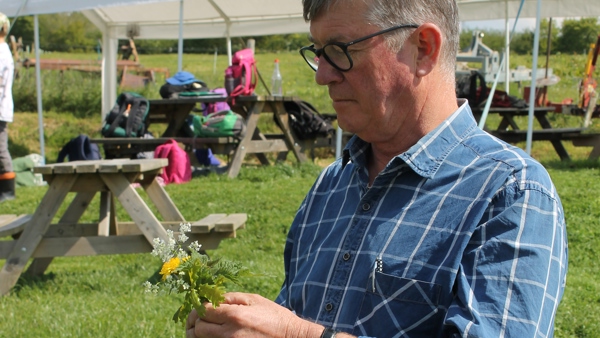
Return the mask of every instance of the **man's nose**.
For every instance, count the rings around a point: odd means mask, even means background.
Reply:
[[[333,83],[340,82],[343,78],[342,72],[338,70],[334,67],[323,57],[319,61],[319,65],[315,75],[315,80],[317,84],[322,85],[328,85]]]

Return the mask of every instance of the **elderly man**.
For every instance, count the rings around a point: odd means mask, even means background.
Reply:
[[[0,13],[0,203],[6,200],[10,200],[15,198],[15,174],[13,170],[11,157],[8,148],[8,123],[13,122],[13,109],[12,86],[14,71],[14,64],[10,50],[6,41],[10,26],[9,20],[5,14]]]
[[[466,101],[455,98],[454,67],[459,35],[457,6],[454,0],[304,0],[304,14],[310,25],[312,45],[300,50],[310,67],[316,71],[316,83],[327,86],[342,128],[357,135],[346,146],[343,156],[322,172],[300,207],[289,233],[285,251],[285,280],[275,304],[257,295],[230,293],[219,308],[210,307],[202,319],[193,311],[187,320],[188,337],[449,337],[552,337],[555,314],[564,289],[567,266],[567,248],[563,208],[545,168],[521,151],[479,130]]]

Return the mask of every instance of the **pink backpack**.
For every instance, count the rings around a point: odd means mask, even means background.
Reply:
[[[156,148],[154,154],[154,158],[167,158],[169,162],[167,167],[165,167],[160,175],[163,179],[165,184],[175,183],[178,184],[187,182],[191,180],[191,163],[188,155],[185,150],[182,149],[175,140],[171,139]]]
[[[256,65],[256,61],[254,57],[254,51],[248,48],[237,51],[233,56],[232,61],[232,65],[225,70],[225,87],[230,97],[235,97],[241,95],[252,95],[256,86],[258,75]]]

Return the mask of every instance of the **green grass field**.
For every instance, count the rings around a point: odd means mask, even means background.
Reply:
[[[56,258],[42,278],[22,277],[10,295],[0,298],[0,337],[184,337],[183,328],[170,320],[178,305],[177,297],[155,297],[144,294],[141,284],[156,275],[160,267],[159,259],[147,254]],[[238,231],[238,238],[223,241],[218,250],[210,251],[210,255],[240,261],[252,270],[265,276],[243,281],[243,285],[231,289],[258,293],[268,298],[275,298],[283,278],[282,254],[286,235],[297,207],[321,169],[318,165],[309,163],[298,166],[292,162],[266,167],[258,167],[248,160],[235,180],[215,175],[194,178],[191,182],[180,185],[170,185],[165,188],[186,219],[197,220],[211,213],[246,212],[249,217],[245,230]],[[549,142],[535,142],[531,154],[543,163],[551,174],[563,203],[567,220],[569,243],[569,270],[566,290],[556,321],[556,337],[598,337],[600,330],[600,264],[600,229],[598,225],[600,217],[600,167],[597,161],[586,161],[589,148],[575,148],[564,142],[574,161],[561,163]],[[281,60],[286,94],[295,95],[313,103],[322,111],[330,111],[326,90],[311,83],[313,74],[296,54],[259,54],[257,58],[265,80],[269,82],[272,60],[277,57]],[[81,132],[97,136],[101,123],[99,116],[77,118],[63,112],[44,112],[48,162],[53,162],[61,145]],[[18,113],[9,128],[11,151],[18,156],[39,151],[36,112]],[[17,191],[18,199],[0,204],[0,214],[33,214],[47,187],[20,187]],[[225,60],[217,59],[217,71],[213,74],[212,55],[185,55],[184,68],[196,73],[212,87],[220,85]],[[176,55],[144,56],[141,62],[147,66],[167,66],[174,70]],[[580,118],[559,116],[552,122],[559,126],[572,126],[581,123]],[[83,217],[84,221],[97,221],[97,213],[89,211]],[[117,211],[119,219],[129,219],[123,209],[118,206]],[[98,201],[94,200],[89,210],[97,210]],[[326,163],[332,159],[328,157],[317,161]],[[575,94],[564,91],[560,95],[566,96]],[[565,97],[550,97],[557,102]],[[559,64],[556,60],[555,73]]]

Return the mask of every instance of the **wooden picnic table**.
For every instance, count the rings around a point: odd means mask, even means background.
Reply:
[[[554,128],[548,118],[548,114],[555,113],[555,107],[534,107],[534,117],[543,129],[536,129],[532,131],[532,141],[547,141],[551,142],[556,152],[562,160],[570,160],[570,157],[562,142],[571,140],[574,146],[591,146],[593,148],[589,156],[590,160],[600,157],[600,134],[587,132],[587,128]],[[484,129],[493,135],[509,143],[516,143],[526,141],[527,137],[527,128],[522,129],[514,119],[517,116],[528,116],[529,112],[529,108],[507,108],[491,107],[489,113],[492,114],[499,114],[502,118],[496,129],[491,129],[486,126]],[[482,109],[474,108],[473,113],[478,122],[482,114]]]
[[[148,128],[153,124],[168,124],[161,137],[154,139],[132,138],[111,138],[91,139],[95,143],[102,144],[107,158],[131,157],[142,151],[151,151],[171,138],[183,144],[190,150],[201,148],[211,148],[215,154],[224,154],[230,157],[227,172],[228,177],[233,178],[237,176],[241,168],[242,162],[247,154],[255,155],[263,166],[271,164],[264,154],[269,153],[285,153],[292,152],[298,162],[306,161],[306,157],[302,152],[305,143],[298,140],[291,130],[288,119],[288,114],[284,107],[284,102],[297,99],[293,97],[258,96],[239,96],[233,100],[224,96],[200,96],[174,99],[149,100],[149,109],[147,122]],[[199,138],[192,136],[186,124],[186,120],[198,103],[228,102],[232,110],[244,117],[246,124],[246,133],[240,140],[232,137],[208,138]],[[269,114],[273,116],[275,123],[275,132],[267,134],[262,133],[258,126],[259,117],[264,114]]]
[[[43,274],[54,257],[151,252],[154,238],[167,239],[167,228],[177,232],[180,224],[186,221],[167,193],[156,178],[168,163],[167,159],[152,159],[138,160],[120,159],[115,160],[81,161],[53,164],[34,168],[34,172],[41,173],[49,184],[48,190],[32,216],[15,217],[12,222],[0,226],[0,237],[13,236],[14,240],[0,241],[0,259],[7,259],[0,273],[0,295],[7,294],[20,277],[29,259],[34,258],[26,273],[33,275]],[[235,237],[237,230],[243,227],[247,218],[246,214],[213,214],[193,223],[189,242],[198,240],[204,250],[216,249],[222,239]],[[80,219],[97,192],[100,192],[99,220],[95,223],[79,223]],[[162,221],[157,218],[136,190],[133,183],[139,183],[160,214]],[[132,222],[117,222],[114,201],[118,200],[131,218]],[[69,192],[77,193],[61,216],[58,223],[51,224]]]

